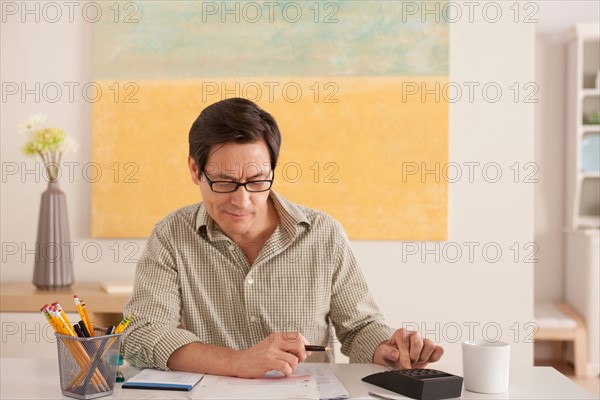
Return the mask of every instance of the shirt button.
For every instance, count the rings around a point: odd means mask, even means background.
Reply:
[[[228,249],[231,250],[229,251],[234,250],[234,245],[232,244],[231,243],[228,247]]]
[[[247,280],[247,282],[250,286],[251,285],[254,283],[254,279],[251,277],[250,276]]]
[[[251,316],[250,319],[251,322],[255,322],[257,321],[257,317],[255,316]]]

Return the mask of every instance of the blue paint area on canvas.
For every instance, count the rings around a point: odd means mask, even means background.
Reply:
[[[421,14],[409,15],[407,5],[400,1],[282,1],[260,2],[142,1],[121,9],[116,15],[114,2],[101,2],[104,17],[94,25],[94,79],[139,79],[260,76],[278,77],[285,76],[448,76],[449,25],[444,19],[428,16],[423,23]],[[441,11],[448,1],[439,1],[437,6]]]

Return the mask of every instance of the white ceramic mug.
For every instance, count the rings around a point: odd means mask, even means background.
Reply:
[[[464,388],[467,390],[480,393],[503,393],[508,391],[509,377],[510,344],[503,342],[490,342],[483,340],[474,340],[462,342]]]

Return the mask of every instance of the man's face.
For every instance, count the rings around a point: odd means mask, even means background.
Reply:
[[[199,170],[190,156],[188,160],[191,175],[195,184],[199,185],[205,207],[209,215],[213,218],[224,233],[233,240],[251,239],[255,235],[260,234],[268,225],[268,219],[267,204],[269,191],[261,192],[249,192],[243,187],[239,187],[236,191],[229,193],[217,193],[212,191],[206,177]],[[271,179],[271,172],[269,152],[266,145],[262,140],[252,143],[242,144],[234,142],[212,146],[206,166],[203,171],[211,181],[233,181],[243,183],[250,181]]]

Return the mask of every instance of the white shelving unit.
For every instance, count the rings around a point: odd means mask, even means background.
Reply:
[[[567,96],[568,112],[566,182],[566,218],[565,241],[566,250],[565,301],[585,319],[588,340],[587,375],[596,377],[600,371],[600,329],[599,325],[600,305],[600,234],[600,173],[598,165],[600,154],[600,124],[589,123],[589,117],[596,113],[600,113],[600,89],[597,81],[600,68],[600,24],[578,24],[573,31],[568,43]]]
[[[600,69],[600,36],[598,24],[582,24],[576,26],[568,46],[568,100],[567,165],[567,227],[571,229],[600,228],[600,175],[597,170],[590,170],[590,165],[597,164],[592,158],[598,159],[600,148],[595,148],[595,156],[589,148],[584,154],[584,144],[593,142],[594,137],[600,136],[600,124],[591,124],[586,122],[589,117],[596,113],[600,113],[600,88],[596,87],[598,74]]]

